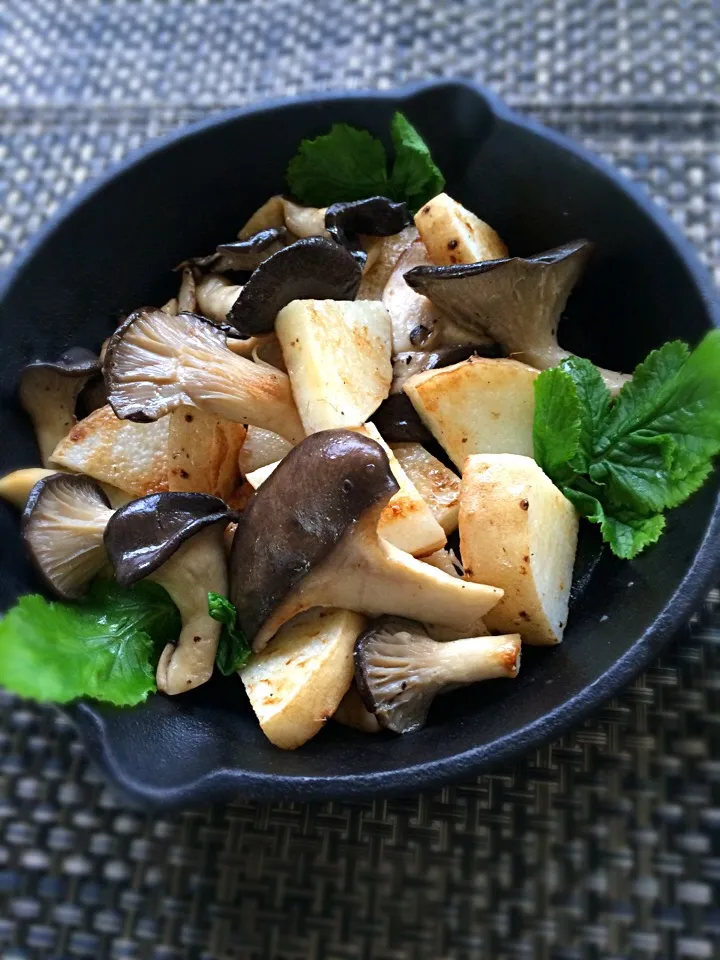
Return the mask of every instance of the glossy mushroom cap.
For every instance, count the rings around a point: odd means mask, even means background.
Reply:
[[[217,246],[215,253],[202,257],[192,258],[180,264],[178,269],[189,266],[199,269],[203,272],[210,271],[221,274],[232,271],[244,272],[253,270],[285,244],[287,237],[287,230],[281,227],[262,230],[247,238]]]
[[[103,535],[112,511],[108,498],[98,483],[85,476],[58,473],[41,480],[33,487],[24,510],[22,527],[23,537],[35,567],[49,588],[62,599],[76,599],[84,594],[91,581],[105,565],[106,557],[103,545]]]
[[[407,205],[395,202],[384,196],[376,196],[364,200],[336,203],[328,207],[325,214],[325,227],[334,240],[349,250],[362,266],[367,261],[367,255],[360,244],[360,235],[375,236],[391,236],[400,232],[408,223]]]
[[[149,495],[133,501],[118,510],[108,522],[104,537],[105,547],[118,583],[124,586],[128,586],[154,573],[187,541],[209,525],[232,520],[228,506],[219,498],[199,493],[172,492]]]
[[[254,637],[283,599],[317,566],[328,556],[346,531],[374,504],[386,500],[398,490],[386,453],[376,441],[347,430],[327,430],[311,435],[289,453],[261,487],[239,520],[231,553],[230,597],[238,612],[238,624],[249,638]]]
[[[312,299],[353,300],[360,284],[362,273],[360,266],[345,248],[329,240],[318,237],[310,237],[298,241],[274,254],[258,266],[242,289],[227,315],[227,321],[246,337],[270,332],[281,309],[294,300]]]

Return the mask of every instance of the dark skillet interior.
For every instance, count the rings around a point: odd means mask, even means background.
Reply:
[[[531,254],[582,236],[596,242],[598,252],[585,281],[572,297],[561,331],[562,344],[614,369],[630,369],[652,348],[676,336],[695,342],[713,324],[704,275],[683,243],[666,234],[641,195],[555,136],[515,118],[470,85],[436,84],[397,93],[331,97],[276,106],[214,122],[179,137],[127,167],[70,211],[44,238],[12,278],[0,311],[1,471],[38,463],[32,432],[14,399],[19,368],[34,358],[52,359],[72,345],[98,347],[121,315],[144,303],[163,303],[177,288],[171,267],[233,238],[240,224],[268,196],[283,189],[283,170],[301,138],[323,132],[335,121],[347,121],[383,136],[398,105],[420,127],[448,181],[448,192],[495,226],[514,254]],[[576,600],[564,644],[552,650],[526,650],[519,681],[479,685],[441,700],[425,730],[403,738],[365,736],[333,725],[296,753],[279,752],[265,740],[250,710],[239,681],[218,679],[192,694],[175,698],[156,696],[143,706],[126,711],[82,704],[71,709],[94,757],[137,800],[186,805],[239,793],[277,797],[324,797],[415,789],[445,779],[460,778],[554,734],[604,700],[639,670],[685,617],[707,580],[717,547],[717,518],[701,551],[715,505],[717,486],[711,484],[672,516],[660,544],[631,564],[603,556]],[[37,588],[18,537],[18,516],[4,504],[0,508],[0,605],[4,610],[21,593]]]

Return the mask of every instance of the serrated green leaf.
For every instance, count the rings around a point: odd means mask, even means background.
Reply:
[[[621,559],[632,559],[648,546],[657,542],[665,527],[665,517],[660,514],[644,518],[628,516],[620,517],[606,514],[601,526],[601,530],[604,541],[608,543],[613,553]]]
[[[578,452],[581,427],[580,406],[576,385],[569,373],[559,367],[544,371],[535,380],[535,405],[533,425],[533,446],[535,459],[547,475],[559,486],[567,485],[573,472],[569,465]]]
[[[405,201],[410,212],[414,213],[431,198],[442,192],[446,181],[433,160],[429,148],[418,132],[402,113],[396,112],[393,117],[391,131],[395,154],[390,185],[392,196],[397,200]]]
[[[20,695],[42,701],[65,703],[80,697],[89,697],[122,706],[130,706],[143,701],[155,688],[155,669],[160,650],[165,642],[176,640],[180,630],[180,615],[166,592],[156,584],[144,583],[125,589],[107,581],[96,581],[85,601],[70,604],[48,601],[38,595],[25,596],[0,620],[0,684]]]
[[[302,204],[318,207],[324,207],[336,202],[358,200],[377,195],[388,195],[390,189],[387,171],[386,155],[382,142],[365,130],[358,129],[344,123],[333,124],[329,133],[312,139],[306,139],[301,142],[297,153],[289,163],[286,176],[291,191]]]
[[[573,461],[573,467],[580,473],[588,470],[600,431],[610,405],[611,395],[598,369],[589,361],[583,358],[572,356],[561,363],[560,368],[570,375],[575,385],[579,404],[580,428],[578,449]]]

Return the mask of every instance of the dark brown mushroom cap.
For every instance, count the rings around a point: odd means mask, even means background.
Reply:
[[[313,568],[326,559],[346,531],[374,504],[388,500],[398,489],[385,452],[376,441],[348,430],[326,430],[311,435],[292,450],[262,485],[239,520],[232,547],[230,575],[230,597],[238,612],[238,623],[248,637],[253,637],[281,602]]]
[[[373,622],[357,639],[354,650],[355,681],[365,707],[374,714],[382,727],[397,733],[409,733],[422,727],[438,688],[432,680],[433,643],[422,624],[399,617],[385,616]],[[430,671],[423,671],[424,661],[429,661]]]
[[[363,274],[360,266],[345,248],[329,240],[319,237],[309,237],[298,241],[274,254],[258,266],[242,289],[226,318],[244,336],[264,334],[273,330],[276,317],[282,308],[294,300],[313,299],[354,300]]]
[[[347,248],[359,262],[364,263],[368,257],[360,246],[359,235],[380,236],[390,236],[400,232],[408,224],[408,215],[405,203],[395,202],[384,196],[376,196],[362,200],[336,203],[327,208],[325,216],[325,227],[336,242]]]
[[[592,252],[592,243],[581,239],[527,258],[516,257],[447,266],[418,266],[404,274],[404,279],[412,289],[428,298],[436,307],[469,330],[491,336],[506,349],[517,350],[519,341],[555,335],[557,320],[573,287],[583,272]]]
[[[228,506],[219,498],[199,493],[170,492],[149,495],[136,500],[117,510],[108,523],[105,531],[104,544],[118,583],[123,586],[128,586],[151,574],[170,558],[182,544],[208,526],[233,519]]]
[[[288,231],[284,228],[267,228],[247,238],[229,243],[218,245],[214,254],[189,259],[178,265],[178,270],[188,265],[197,268],[203,272],[225,273],[231,271],[252,271],[269,256],[268,251],[275,245],[285,245]]]
[[[92,351],[83,347],[72,347],[65,352],[55,361],[35,361],[27,365],[23,370],[21,377],[41,371],[51,371],[63,377],[72,378],[90,377],[101,372],[102,367],[98,355]]]
[[[102,545],[102,534],[111,510],[111,505],[104,491],[97,482],[83,475],[58,473],[42,479],[33,487],[26,504],[22,519],[22,535],[35,568],[49,589],[62,599],[71,600],[82,596],[91,581],[105,563],[105,555]]]

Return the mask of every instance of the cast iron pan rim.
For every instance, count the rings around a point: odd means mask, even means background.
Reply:
[[[451,757],[376,773],[343,776],[307,777],[247,773],[232,769],[218,769],[182,786],[157,789],[135,778],[115,757],[104,720],[87,701],[65,708],[85,741],[90,756],[132,801],[156,807],[184,807],[229,800],[237,796],[261,799],[291,798],[301,800],[355,798],[411,792],[445,783],[463,780],[549,740],[589,715],[641,672],[689,617],[699,597],[708,588],[720,563],[720,497],[715,505],[704,538],[685,577],[650,628],[632,644],[623,656],[599,679],[548,714],[513,733]],[[1,299],[60,223],[113,180],[179,140],[191,138],[217,126],[233,123],[241,118],[305,106],[367,99],[408,102],[428,91],[464,91],[482,99],[497,124],[515,127],[551,142],[597,172],[608,177],[668,240],[700,295],[712,325],[720,328],[720,311],[711,279],[690,244],[666,214],[655,206],[643,188],[626,179],[608,163],[567,138],[529,119],[520,117],[484,88],[463,80],[444,80],[413,84],[387,91],[344,91],[275,99],[257,106],[230,110],[172,133],[135,152],[101,178],[85,186],[49,220],[7,272],[0,286]]]

